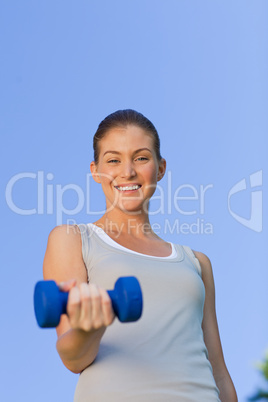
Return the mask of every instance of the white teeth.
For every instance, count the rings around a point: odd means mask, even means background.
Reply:
[[[137,185],[133,185],[135,186],[128,186],[120,187],[122,186],[118,187],[116,188],[121,191],[132,190],[136,190],[141,186]]]

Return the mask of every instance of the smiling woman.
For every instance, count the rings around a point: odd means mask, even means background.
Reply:
[[[44,279],[56,279],[63,291],[69,291],[67,314],[62,316],[57,331],[58,336],[57,350],[65,366],[75,373],[81,373],[75,393],[75,402],[132,401],[146,402],[157,401],[180,401],[237,402],[236,392],[224,361],[215,310],[215,294],[212,270],[209,259],[202,253],[193,251],[188,247],[167,242],[154,232],[149,220],[148,205],[158,182],[165,174],[166,162],[160,153],[160,143],[157,131],[151,122],[137,111],[123,110],[114,113],[102,121],[94,137],[94,160],[90,166],[94,180],[101,185],[106,199],[106,211],[98,221],[81,225],[56,227],[50,234],[44,262]],[[116,322],[111,301],[105,289],[111,289],[118,276],[137,276],[141,285],[144,303],[143,316],[138,322],[126,325]]]

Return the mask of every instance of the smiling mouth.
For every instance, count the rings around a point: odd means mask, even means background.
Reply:
[[[123,191],[121,192],[128,191],[134,191],[139,189],[140,187],[141,189],[141,185],[134,185],[130,186],[115,186],[115,188],[119,191]]]

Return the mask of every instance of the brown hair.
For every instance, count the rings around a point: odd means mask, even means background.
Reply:
[[[117,127],[125,127],[129,125],[134,125],[146,131],[153,136],[154,142],[154,149],[158,160],[160,161],[162,158],[160,152],[160,141],[158,133],[153,123],[142,114],[134,110],[130,109],[126,109],[124,110],[119,110],[109,115],[100,123],[96,132],[93,139],[94,159],[95,163],[98,164],[99,154],[99,147],[98,145],[101,140],[106,134],[110,130]]]

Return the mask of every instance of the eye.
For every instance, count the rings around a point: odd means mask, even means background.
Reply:
[[[137,158],[136,159],[137,162],[143,162],[141,163],[146,162],[150,159],[146,157],[139,157]]]
[[[145,161],[149,159],[146,157],[139,157],[135,159],[138,161]]]
[[[114,163],[118,163],[119,161],[120,160],[118,160],[114,159],[110,160],[107,162],[113,164]]]

